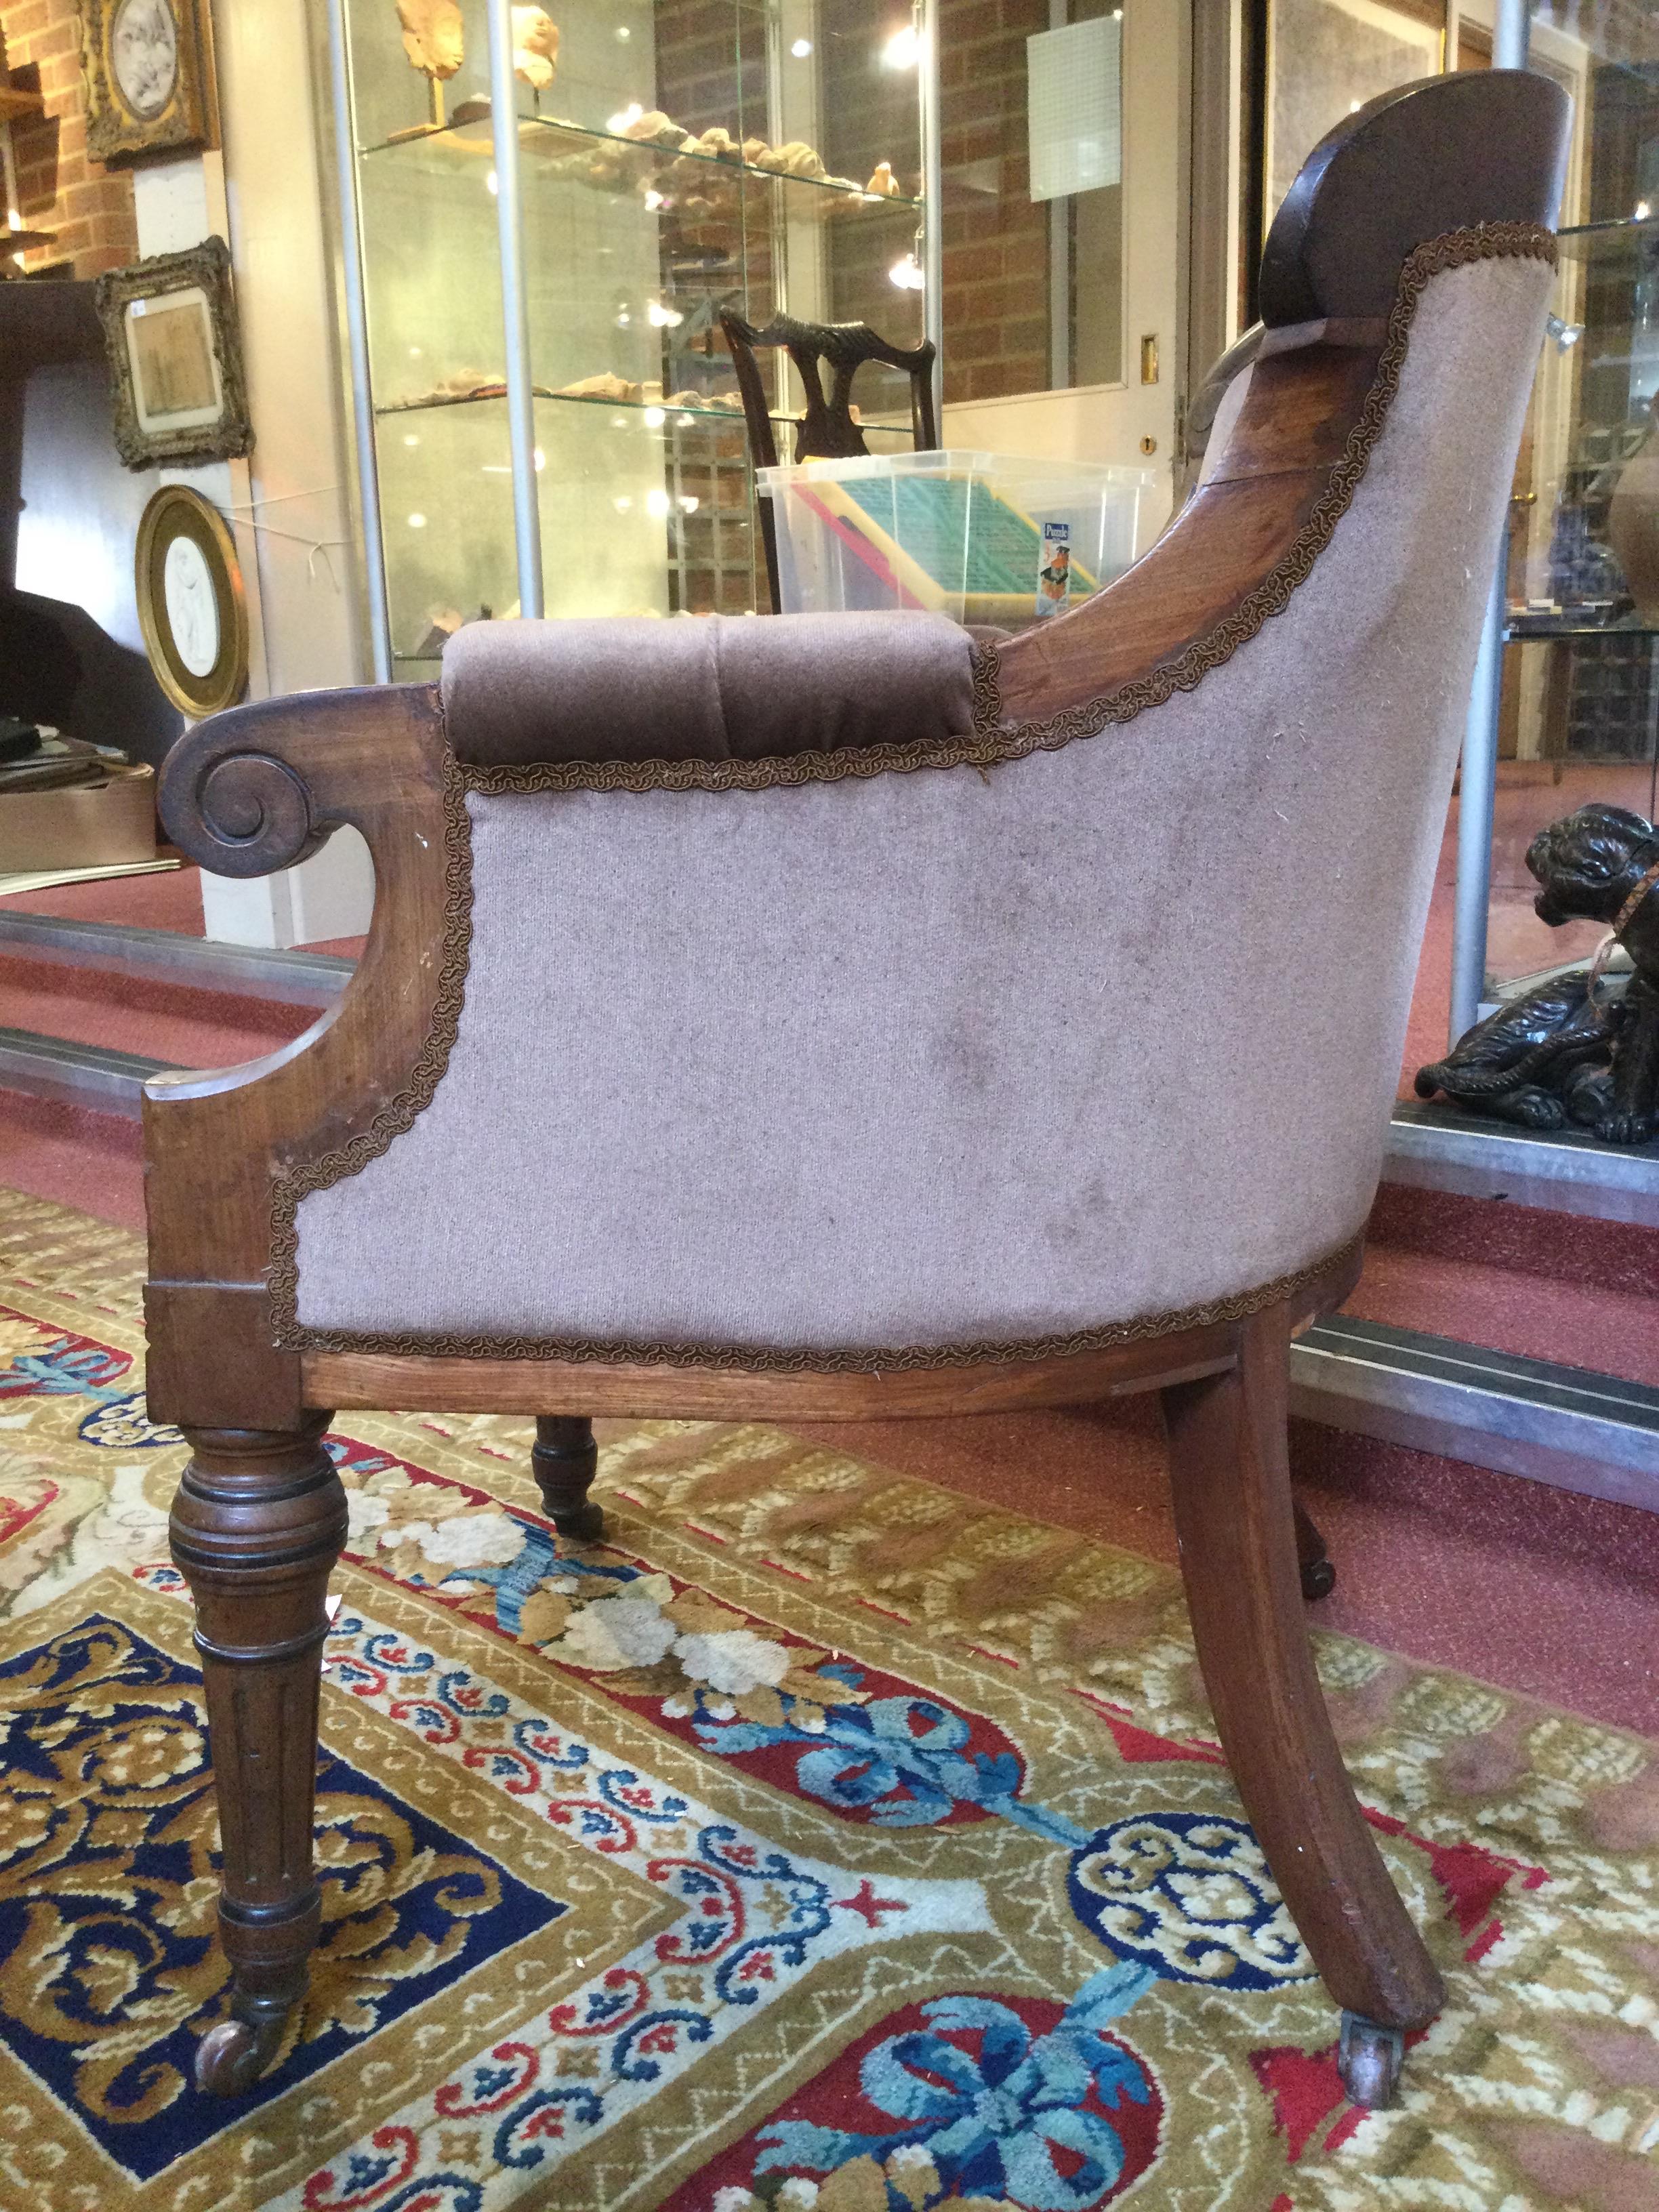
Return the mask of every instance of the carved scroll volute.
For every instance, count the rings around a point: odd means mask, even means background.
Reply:
[[[169,762],[161,792],[161,814],[167,834],[191,858],[214,872],[237,878],[257,877],[296,864],[320,849],[333,825],[319,826],[313,817],[309,787],[289,768],[267,752],[236,751],[184,763]]]
[[[386,687],[300,695],[231,709],[196,725],[173,749],[163,769],[160,797],[161,821],[169,838],[191,859],[211,872],[237,878],[256,877],[297,864],[318,851],[335,828],[351,822],[374,842],[374,817],[395,791],[425,764],[398,740],[412,702],[427,708],[431,746],[442,745],[432,693],[428,687]]]
[[[431,1027],[438,963],[424,957],[441,939],[446,904],[446,792],[451,769],[434,687],[384,686],[293,696],[233,709],[197,726],[174,747],[163,772],[160,806],[166,831],[184,854],[210,872],[245,878],[292,866],[318,851],[335,829],[350,823],[366,837],[374,865],[374,909],[368,945],[349,990],[304,1036],[276,1053],[239,1067],[155,1079],[146,1089],[145,1124],[152,1283],[257,1283],[270,1260],[271,1176],[348,1140],[408,1079]]]

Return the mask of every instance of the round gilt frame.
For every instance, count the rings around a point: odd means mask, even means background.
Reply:
[[[148,501],[138,526],[135,558],[137,602],[142,634],[153,671],[165,695],[185,714],[199,720],[233,705],[244,695],[249,675],[249,629],[240,564],[231,532],[217,510],[191,487],[165,485]],[[202,554],[212,581],[218,621],[219,650],[213,667],[204,678],[193,675],[179,654],[167,616],[162,571],[168,546],[180,536],[191,538]]]

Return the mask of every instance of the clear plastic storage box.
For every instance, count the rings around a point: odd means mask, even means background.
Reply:
[[[1017,628],[1061,612],[1129,567],[1137,551],[1137,532],[1156,480],[1150,471],[951,449],[805,463],[758,470],[758,489],[771,502],[777,538],[783,612],[905,608],[941,611],[960,622]]]

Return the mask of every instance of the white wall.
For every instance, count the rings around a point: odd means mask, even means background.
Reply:
[[[252,697],[362,681],[352,549],[331,275],[314,122],[307,9],[289,0],[240,0],[216,11],[214,41],[223,149],[135,171],[139,250],[145,256],[188,246],[216,231],[231,243],[254,449],[246,460],[161,471],[162,479],[191,483],[228,518],[236,537],[250,614]],[[313,860],[278,876],[245,883],[203,875],[207,934],[230,942],[282,946],[357,934],[367,928],[374,888],[367,848],[354,831],[340,831]]]

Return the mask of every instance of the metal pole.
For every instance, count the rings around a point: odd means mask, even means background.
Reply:
[[[923,200],[921,227],[924,334],[937,349],[933,371],[935,413],[944,439],[943,395],[944,331],[943,326],[942,157],[939,0],[916,0],[921,49],[919,64]]]
[[[1450,989],[1449,1044],[1454,1046],[1474,1023],[1484,995],[1500,702],[1508,533],[1506,524],[1500,536],[1497,565],[1482,628],[1462,747]],[[1530,0],[1497,0],[1493,32],[1492,66],[1518,70],[1528,66]]]
[[[345,318],[359,501],[362,512],[371,658],[375,682],[390,683],[392,673],[389,615],[364,293],[349,54],[343,15],[344,0],[328,0],[328,24],[333,123],[340,214]]]
[[[517,100],[510,0],[488,0],[489,52],[507,392],[520,616],[526,618],[541,617],[544,609],[538,493],[535,462],[535,433],[520,177]]]
[[[1494,21],[1492,64],[1494,68],[1526,69],[1528,64],[1530,0],[1497,0]]]
[[[1477,1020],[1485,987],[1502,662],[1505,562],[1499,557],[1481,631],[1462,754],[1452,955],[1449,1044],[1454,1046]]]

